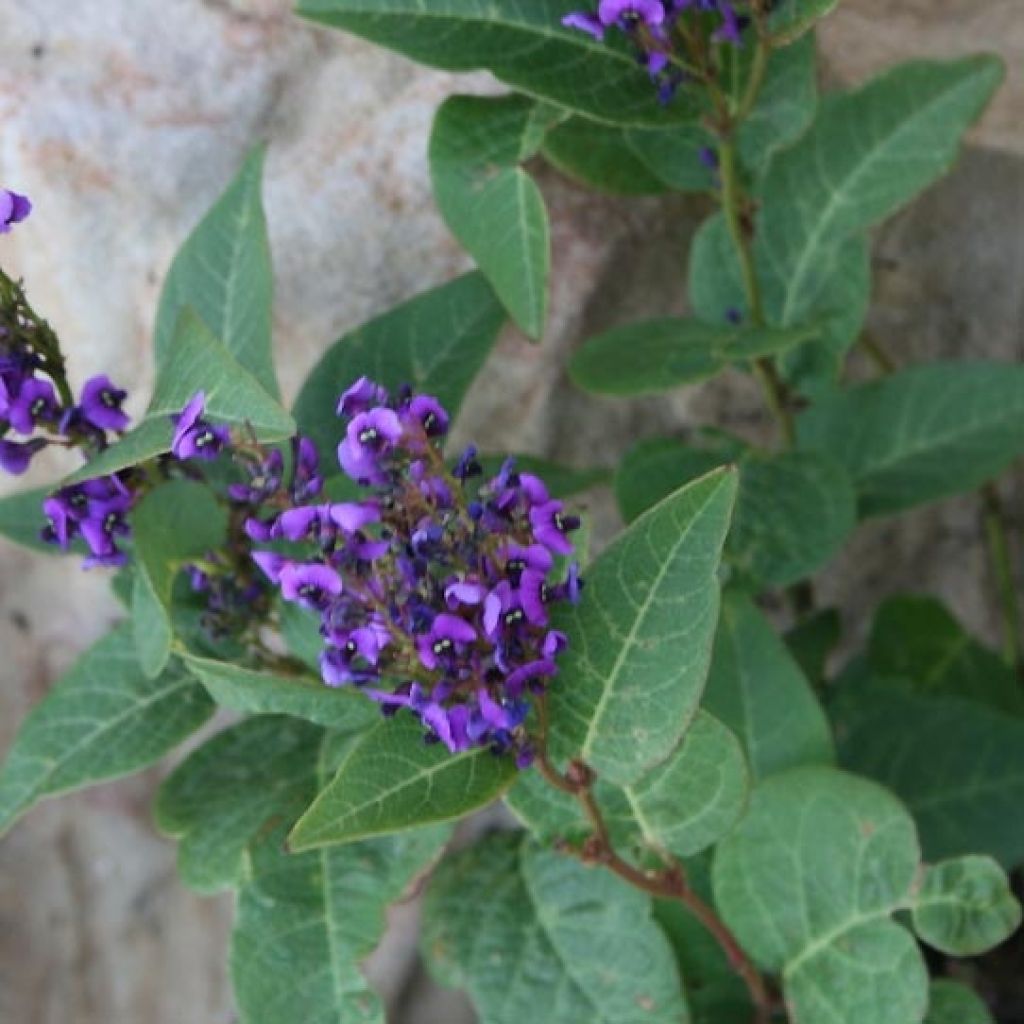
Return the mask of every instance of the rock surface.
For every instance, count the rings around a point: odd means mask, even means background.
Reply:
[[[105,369],[133,389],[132,412],[141,411],[153,376],[149,339],[160,282],[176,247],[258,139],[270,141],[265,195],[276,269],[275,340],[283,385],[291,395],[321,350],[345,329],[468,266],[433,207],[424,158],[432,110],[453,89],[491,90],[487,76],[463,78],[422,70],[360,41],[304,26],[289,15],[289,0],[32,0],[0,0],[5,59],[0,67],[0,181],[32,194],[37,210],[24,229],[0,239],[0,261],[27,279],[32,297],[68,342],[75,379]],[[224,967],[231,901],[199,899],[175,882],[172,849],[152,827],[147,805],[162,770],[42,806],[0,843],[0,1019],[25,1024],[230,1023],[233,1013]],[[955,173],[877,235],[872,330],[900,362],[945,355],[1024,356],[1024,158],[1023,28],[1018,0],[845,0],[823,31],[822,45],[833,79],[851,83],[899,58],[994,49],[1013,69],[1006,88],[973,136],[975,145]],[[537,451],[582,464],[613,459],[628,437],[712,421],[755,437],[769,429],[750,380],[733,376],[673,399],[617,404],[573,392],[561,367],[581,336],[634,314],[682,310],[683,276],[678,255],[706,211],[699,203],[675,199],[625,202],[595,197],[545,169],[539,173],[553,218],[556,266],[549,337],[539,349],[509,331],[466,407],[461,430],[487,443]],[[839,604],[855,638],[879,596],[902,587],[941,593],[978,633],[992,638],[995,620],[973,501],[941,503],[904,519],[870,524],[818,583],[821,599]],[[0,541],[0,751],[6,750],[26,710],[117,613],[104,578],[63,562],[25,554]],[[412,908],[401,908],[391,936],[373,964],[404,1024],[473,1021],[463,1001],[432,991],[415,969]],[[1018,475],[1003,489],[1019,536],[1024,491]],[[606,526],[613,522],[606,503],[598,509]]]

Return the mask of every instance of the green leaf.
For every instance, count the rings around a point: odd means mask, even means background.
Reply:
[[[690,857],[711,846],[731,829],[745,809],[750,777],[743,752],[735,735],[714,717],[700,710],[675,752],[631,785],[621,788],[599,779],[593,788],[615,846],[641,857],[644,850],[667,851],[682,857]],[[593,830],[576,799],[551,787],[538,772],[524,772],[507,795],[507,804],[539,840],[580,839]]]
[[[632,132],[581,117],[571,117],[550,131],[544,140],[541,150],[544,157],[562,173],[596,190],[614,195],[639,196],[660,194],[667,190],[667,186],[648,166],[632,145]],[[655,131],[655,135],[660,139],[663,133]]]
[[[298,13],[308,18],[350,32],[401,53],[421,63],[451,71],[486,69],[514,88],[600,120],[622,124],[663,124],[693,118],[695,97],[683,91],[672,105],[659,105],[646,70],[637,62],[628,40],[610,38],[606,44],[559,24],[562,17],[574,9],[573,0],[536,0],[527,4],[508,0],[299,0]]]
[[[928,1013],[923,1024],[997,1024],[982,999],[977,994],[965,985],[948,979],[939,979],[931,983]]]
[[[494,344],[506,316],[490,285],[479,272],[473,272],[419,295],[343,336],[321,359],[303,385],[293,410],[301,433],[312,438],[323,454],[333,453],[344,432],[334,413],[340,394],[363,374],[393,390],[405,384],[437,397],[453,416]]]
[[[913,681],[915,689],[918,693],[955,696],[978,700],[994,708],[1016,714],[1024,714],[1024,697],[1016,673],[997,655],[981,645],[963,629],[941,602],[929,596],[896,595],[883,602],[876,611],[868,644],[868,660],[875,673],[883,677],[904,677]]]
[[[903,1024],[923,1018],[927,1002],[927,971],[912,935],[891,919],[892,913],[910,906],[919,853],[913,822],[897,800],[873,783],[827,768],[801,768],[774,776],[755,788],[747,817],[718,847],[713,870],[715,901],[725,922],[759,965],[780,975],[792,1024],[814,1024],[826,1020],[835,1024]]]
[[[260,442],[280,441],[295,434],[295,423],[262,386],[225,348],[191,310],[186,309],[181,315],[169,354],[159,373],[155,393],[145,416],[140,424],[67,479],[64,483],[74,483],[130,467],[170,451],[174,430],[171,418],[200,390],[205,392],[207,418],[252,432]]]
[[[806,319],[808,309],[836,268],[835,257],[844,241],[890,215],[949,170],[956,157],[962,135],[981,112],[1003,77],[1002,64],[994,57],[974,57],[952,62],[914,62],[897,66],[856,91],[827,97],[812,128],[794,145],[776,155],[759,191],[760,208],[754,253],[771,322],[786,325]]]
[[[473,257],[516,323],[532,338],[541,338],[546,323],[550,266],[550,233],[546,208],[539,187],[518,165],[537,151],[548,127],[563,115],[556,109],[516,95],[503,97],[455,96],[445,101],[436,115],[430,141],[430,167],[435,197],[448,227]]]
[[[277,1024],[288,1019],[310,1024],[386,1024],[382,1002],[369,986],[359,966],[377,945],[386,927],[385,911],[437,857],[450,832],[442,826],[299,855],[287,853],[284,828],[257,837],[249,846],[245,882],[239,890],[231,954],[231,971],[236,1000],[243,1024]],[[312,746],[317,762],[305,785],[306,800],[324,783],[350,744],[348,736],[328,733]]]
[[[701,124],[682,124],[664,128],[630,128],[625,131],[625,139],[649,175],[653,175],[655,180],[677,191],[714,193],[717,189],[715,173],[701,159],[701,151],[714,147],[714,138]]]
[[[789,768],[810,764],[830,764],[834,759],[834,749],[827,719],[799,667],[764,615],[743,594],[725,592],[703,706],[735,732],[745,748],[753,777],[758,780]]]
[[[154,680],[140,672],[133,647],[130,624],[121,625],[87,651],[25,719],[0,773],[0,833],[7,829],[34,801],[132,772],[152,764],[203,724],[213,711],[213,705],[202,688],[176,663]]]
[[[672,439],[648,439],[639,443],[624,456],[615,478],[616,495],[624,517],[629,520],[691,478],[727,460],[739,460],[740,482],[733,526],[726,543],[726,557],[739,571],[768,586],[785,586],[807,576],[829,561],[838,552],[856,524],[855,494],[847,473],[833,460],[814,452],[791,452],[767,456],[748,450],[703,451]]]
[[[664,318],[625,325],[592,337],[574,353],[569,365],[570,375],[577,386],[594,393],[621,396],[630,396],[660,392],[708,379],[732,364],[781,352],[814,338],[818,329],[809,327],[780,330],[717,326],[686,318]]]
[[[845,685],[830,709],[835,721],[841,764],[888,786],[904,801],[917,822],[926,856],[932,860],[972,853],[987,853],[1009,868],[1024,863],[1024,821],[1018,811],[1024,801],[1024,722],[973,700],[915,693],[895,680],[880,680],[869,677]]]
[[[956,956],[980,955],[1001,943],[1017,930],[1021,922],[1021,906],[1011,891],[1006,873],[993,859],[982,856],[967,856],[928,867],[914,903],[912,916],[915,930],[921,939],[940,951]]]
[[[486,805],[511,784],[517,773],[513,757],[495,757],[489,750],[480,748],[454,755],[440,744],[424,744],[422,724],[404,713],[393,720],[384,721],[364,735],[341,765],[335,778],[323,789],[292,831],[289,841],[295,851],[393,833],[418,825],[455,820]]]
[[[271,317],[273,278],[267,230],[260,195],[265,149],[261,146],[252,152],[229,187],[192,232],[173,261],[164,284],[157,315],[154,339],[158,364],[166,364],[174,345],[179,317],[185,308],[191,308],[225,347],[271,396],[278,397],[278,388],[273,367]]]
[[[797,423],[800,446],[826,452],[845,466],[857,486],[862,516],[888,514],[974,488],[999,474],[1024,451],[1024,366],[982,362],[949,362],[917,367],[830,394],[802,414]]]
[[[527,1019],[542,1019],[547,1024],[687,1024],[690,1020],[668,943],[651,918],[650,899],[607,872],[591,870],[566,857],[533,846],[517,835],[494,835],[442,864],[430,888],[425,908],[423,951],[442,984],[468,989],[483,1024],[518,1024]]]
[[[842,635],[842,624],[839,612],[834,608],[823,608],[816,611],[809,617],[800,622],[787,632],[784,638],[786,646],[807,679],[815,688],[826,681],[828,659],[840,642]]]
[[[191,558],[201,556],[222,546],[227,526],[227,513],[207,487],[195,481],[175,480],[159,486],[148,494],[131,514],[136,568],[133,588],[132,611],[136,644],[141,666],[150,678],[162,671],[170,657],[173,639],[171,598],[174,581],[180,569]]]
[[[706,678],[719,603],[718,565],[735,498],[736,474],[726,468],[710,474],[677,491],[637,520],[589,567],[584,600],[557,617],[557,624],[571,639],[550,694],[552,715],[551,748],[555,757],[581,757],[610,782],[626,785],[666,758],[680,740],[697,707]]]
[[[182,652],[182,660],[195,677],[200,680],[218,704],[236,711],[259,714],[282,713],[304,719],[327,727],[352,731],[363,729],[379,720],[379,712],[371,700],[353,690],[328,687],[318,677],[287,675],[244,668],[233,664]]]
[[[161,785],[154,810],[157,827],[179,841],[178,868],[183,880],[194,889],[208,893],[236,885],[242,880],[247,846],[282,820],[294,821],[313,794],[322,730],[308,723],[279,715],[263,715],[243,721],[221,732],[193,752]]]
[[[53,491],[54,487],[42,487],[13,494],[0,498],[0,535],[30,550],[52,554],[63,554],[63,550],[56,545],[44,543],[40,535],[47,522],[42,510],[42,503]]]
[[[799,37],[812,28],[815,22],[829,13],[837,6],[839,0],[784,0],[786,2],[775,4],[768,21],[769,30],[775,45],[782,45]]]

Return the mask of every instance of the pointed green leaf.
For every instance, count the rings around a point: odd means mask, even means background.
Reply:
[[[586,594],[579,604],[558,617],[558,624],[571,638],[550,693],[552,717],[551,746],[555,757],[581,757],[609,781],[625,786],[666,758],[679,742],[698,705],[707,674],[719,602],[718,567],[736,493],[736,473],[723,468],[674,493],[631,525],[588,569]]]
[[[862,516],[887,514],[973,489],[999,473],[1024,452],[1024,366],[980,362],[949,362],[917,367],[830,394],[802,414],[798,421],[798,436],[802,447],[826,452],[845,466],[857,488]]]
[[[546,323],[550,264],[550,233],[545,202],[535,182],[519,165],[536,152],[549,125],[562,116],[556,109],[520,96],[495,97],[455,96],[444,102],[435,118],[430,141],[430,168],[436,202],[449,228],[473,257],[516,323],[533,339],[541,338]]]
[[[178,320],[185,307],[193,309],[220,342],[271,396],[277,397],[278,389],[273,367],[271,344],[271,312],[273,279],[267,230],[260,195],[265,150],[261,147],[252,152],[230,186],[198,224],[175,257],[164,284],[157,315],[154,339],[158,364],[166,364],[173,348]]]
[[[317,677],[311,675],[295,676],[249,669],[225,662],[182,652],[181,658],[192,674],[200,680],[218,704],[233,710],[257,714],[281,713],[304,719],[331,728],[354,731],[368,727],[379,720],[379,713],[374,703],[354,690],[328,687]]]
[[[746,750],[754,779],[759,779],[798,765],[831,763],[835,756],[827,718],[795,661],[762,613],[742,593],[725,593],[704,702],[706,709],[719,718],[738,735]]]
[[[335,778],[323,789],[292,831],[289,841],[295,851],[393,833],[419,825],[454,820],[486,805],[511,784],[517,772],[513,757],[495,757],[489,750],[480,748],[454,755],[440,744],[427,745],[423,741],[423,726],[404,713],[393,720],[386,720],[364,735],[341,765]]]
[[[790,452],[767,456],[748,450],[727,447],[704,450],[667,437],[643,440],[627,453],[616,472],[615,492],[623,516],[629,521],[687,481],[726,461],[739,461],[740,481],[733,526],[726,543],[726,558],[745,575],[768,586],[785,586],[811,574],[836,555],[856,524],[855,492],[846,471],[832,459],[813,452]]]
[[[431,885],[425,908],[423,948],[433,970],[444,984],[467,989],[484,1024],[519,1024],[526,1019],[543,1019],[545,1024],[685,1024],[690,1020],[668,943],[651,918],[650,899],[607,872],[590,870],[567,857],[537,848],[516,835],[495,835],[443,863]]]
[[[476,271],[416,296],[347,334],[323,356],[303,385],[293,410],[301,432],[313,439],[322,453],[332,453],[343,435],[342,423],[333,415],[341,392],[364,374],[392,389],[406,384],[437,397],[454,417],[466,392],[492,348],[506,316],[489,283]]]
[[[181,315],[166,363],[161,367],[154,396],[143,420],[127,434],[69,477],[66,483],[74,483],[136,465],[169,451],[174,431],[171,416],[179,412],[200,389],[206,394],[206,416],[214,421],[253,431],[261,442],[284,440],[295,432],[295,423],[262,386],[211,333],[192,311],[186,309]]]
[[[572,0],[534,0],[526,5],[515,0],[299,0],[298,12],[305,17],[350,32],[428,65],[454,71],[486,69],[514,88],[600,120],[625,124],[664,124],[694,117],[694,97],[683,91],[675,103],[665,106],[658,104],[648,76],[625,39],[610,39],[603,44],[585,33],[562,27],[559,20],[574,8]]]
[[[919,856],[914,824],[894,797],[873,783],[827,768],[801,768],[773,776],[754,789],[749,814],[719,846],[713,868],[714,899],[725,922],[759,965],[780,975],[792,1024],[816,1024],[823,1020],[840,1024],[904,1024],[923,1018],[927,1001],[927,973],[920,953],[911,935],[890,917],[910,905]]]
[[[982,856],[966,856],[929,866],[914,902],[912,918],[915,930],[922,940],[937,949],[954,956],[972,956],[986,952],[1002,942],[1017,930],[1021,922],[1021,906],[1011,891],[1007,875],[993,859]]]
[[[714,717],[700,710],[677,748],[670,756],[631,785],[621,788],[599,779],[594,792],[616,846],[629,852],[650,849],[689,858],[712,845],[731,829],[745,809],[749,787],[749,773],[743,751],[735,735]],[[578,839],[592,830],[577,800],[548,785],[538,772],[524,772],[506,797],[509,806],[540,840]]]
[[[308,1024],[385,1024],[384,1007],[359,967],[380,941],[386,926],[386,911],[436,859],[450,832],[446,827],[438,826],[345,846],[296,855],[286,851],[284,827],[258,836],[249,846],[244,884],[240,887],[231,953],[231,975],[242,1024],[277,1024],[290,1019]],[[327,780],[351,741],[343,735],[327,733],[313,748],[319,764],[306,783],[306,798]]]
[[[125,623],[89,649],[26,718],[0,772],[0,834],[37,800],[132,772],[152,764],[203,724],[213,711],[213,705],[202,688],[176,663],[155,679],[146,678],[138,666],[129,625]]]
[[[698,382],[713,376],[731,364],[779,353],[816,337],[817,328],[808,327],[779,330],[711,325],[687,318],[665,318],[624,325],[591,338],[572,356],[569,368],[574,382],[585,390],[600,394],[628,396],[659,392]]]
[[[598,191],[614,195],[636,196],[661,194],[669,187],[653,173],[631,144],[632,132],[582,117],[571,117],[550,131],[545,138],[541,150],[544,157],[563,174]],[[663,133],[655,129],[654,134],[660,139]],[[666,134],[673,138],[675,128]]]
[[[1024,820],[1018,811],[1024,801],[1024,720],[995,710],[975,700],[917,693],[897,680],[877,680],[868,676],[845,685],[830,709],[836,724],[841,764],[885,784],[904,801],[917,822],[926,856],[931,860],[971,853],[987,853],[1008,868],[1024,863]]]
[[[227,527],[227,513],[207,487],[195,481],[175,480],[161,485],[148,494],[131,513],[136,570],[133,587],[132,608],[135,637],[141,667],[151,677],[162,671],[171,653],[173,637],[171,601],[173,584],[179,570],[190,558],[202,556],[222,545]]]
[[[929,1008],[924,1024],[995,1024],[995,1020],[980,997],[963,983],[945,979],[940,979],[932,982],[930,990]]]
[[[194,889],[208,893],[238,884],[242,880],[246,847],[284,821],[294,821],[313,794],[322,730],[308,723],[280,715],[263,715],[243,721],[221,732],[190,754],[161,785],[154,810],[157,827],[179,841],[178,868],[183,880]]]

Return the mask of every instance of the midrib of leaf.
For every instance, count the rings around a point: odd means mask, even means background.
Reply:
[[[862,175],[874,165],[885,150],[905,132],[911,132],[915,120],[906,120],[881,138],[879,142],[851,172],[840,185],[831,189],[831,195],[822,215],[808,237],[802,253],[789,277],[789,284],[781,318],[782,324],[787,324],[792,313],[792,303],[801,293],[804,279],[817,252],[821,238],[831,229],[831,220],[838,208],[845,204],[844,191],[849,192]],[[930,117],[935,109],[944,105],[950,97],[971,81],[969,77],[953,84],[930,102],[915,111],[914,119],[922,118],[926,114]],[[820,161],[820,148],[815,146],[815,162]],[[823,182],[829,184],[819,165],[818,170]],[[832,241],[837,242],[843,240],[837,237]]]
[[[651,606],[677,552],[700,521],[713,497],[717,496],[720,484],[712,488],[692,516],[690,521],[666,556],[635,615],[631,627],[619,649],[614,663],[590,721],[581,751],[584,758],[589,756],[592,744],[597,738],[598,728],[610,702],[618,677],[635,641],[641,623]],[[645,514],[652,517],[660,507],[672,499],[673,495],[669,496]],[[649,533],[646,539],[649,544]]]

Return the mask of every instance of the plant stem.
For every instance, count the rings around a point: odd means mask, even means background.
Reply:
[[[593,794],[594,772],[582,762],[572,761],[566,774],[561,773],[551,761],[546,751],[547,717],[546,700],[539,700],[540,734],[537,738],[536,767],[547,782],[560,791],[570,794],[578,801],[592,829],[592,834],[579,849],[563,846],[586,863],[600,864],[632,886],[656,898],[677,901],[687,908],[718,942],[734,971],[745,983],[754,1007],[754,1024],[771,1024],[771,998],[764,979],[715,910],[690,888],[683,865],[673,858],[667,868],[656,871],[645,871],[624,860],[616,851],[601,810]]]
[[[770,47],[766,37],[762,35],[758,39],[755,50],[748,84],[735,116],[736,122],[741,122],[747,118],[752,110],[756,101],[765,77],[770,51]]]
[[[1020,660],[1021,649],[1020,626],[1020,606],[1013,575],[1011,554],[1002,502],[995,484],[990,482],[981,489],[984,525],[991,564],[999,597],[1002,614],[1003,658],[1009,666],[1016,669]]]
[[[873,363],[881,375],[887,375],[896,371],[898,367],[893,359],[869,332],[865,331],[859,336],[859,343]]]

